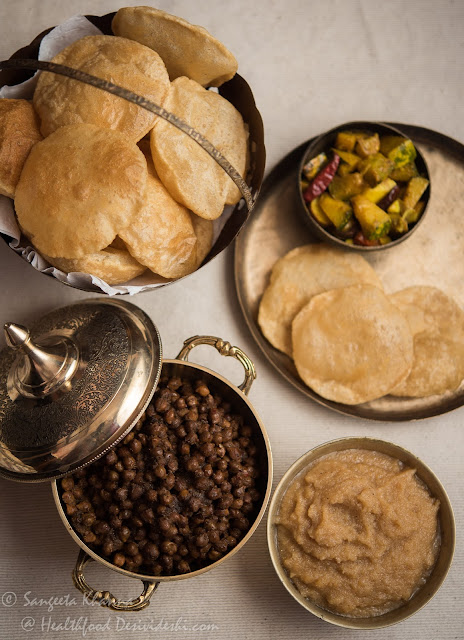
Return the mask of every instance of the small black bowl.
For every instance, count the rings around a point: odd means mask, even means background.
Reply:
[[[420,175],[426,177],[429,181],[429,186],[422,198],[425,204],[424,208],[419,218],[406,233],[383,245],[367,246],[347,243],[344,239],[339,238],[323,227],[314,217],[309,210],[303,196],[300,182],[304,165],[311,159],[324,151],[328,151],[335,146],[336,137],[338,132],[348,130],[363,130],[381,135],[395,135],[409,138],[406,134],[399,129],[381,122],[354,121],[342,124],[322,134],[313,140],[306,149],[298,168],[297,185],[301,206],[300,213],[312,232],[319,238],[328,243],[348,250],[364,252],[386,250],[392,248],[410,237],[423,221],[427,210],[431,191],[431,184],[429,171],[424,157],[415,144],[417,155],[415,161]]]

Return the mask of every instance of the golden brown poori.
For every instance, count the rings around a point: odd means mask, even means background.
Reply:
[[[179,204],[172,198],[159,179],[150,158],[148,158],[148,169],[147,190],[143,207],[131,225],[118,233],[125,243],[130,253],[141,263],[154,272],[166,278],[180,278],[192,272],[196,267],[196,248],[197,240],[190,213],[186,208]]]
[[[360,284],[328,291],[315,296],[296,316],[292,325],[293,354],[295,365],[301,378],[317,393],[333,401],[348,404],[363,403],[386,395],[406,378],[411,370],[413,362],[413,337],[407,320],[401,312],[377,286]]]
[[[203,27],[191,24],[185,20],[152,7],[139,6],[120,8],[112,21],[112,29],[115,35],[131,39],[150,47],[160,55],[166,65],[171,81],[182,75],[194,80],[203,86],[219,86],[234,76],[237,70],[238,64],[232,53]]]
[[[144,206],[147,177],[147,163],[141,150],[123,134],[117,131],[102,129],[92,124],[78,124],[62,127],[34,146],[25,164],[16,190],[15,207],[19,224],[23,232],[39,251],[53,258],[80,258],[107,248],[119,232],[132,224]]]
[[[135,104],[97,88],[67,77],[48,72],[41,72],[34,95],[34,106],[41,120],[41,132],[45,137],[61,126],[80,123],[90,123],[101,127],[120,131],[136,142],[151,130],[158,116]],[[98,35],[83,37],[67,47],[52,59],[52,62],[68,66],[112,82],[136,93],[162,106],[169,88],[169,79],[165,65],[159,55],[151,49],[135,41],[113,36]]]
[[[169,122],[158,118],[150,134],[150,144],[156,170],[164,185],[176,200],[201,217],[212,220],[220,216],[226,204],[236,204],[241,198],[240,192],[230,177],[208,153],[182,131],[173,127]],[[248,131],[240,114],[231,103],[218,94],[204,89],[201,85],[185,77],[180,77],[173,81],[165,103],[165,108],[179,117],[209,140],[226,158],[243,177],[247,163]]]
[[[123,284],[147,270],[166,279],[178,279],[197,269],[211,250],[215,231],[213,221],[221,215],[226,204],[236,204],[242,195],[225,171],[191,138],[151,112],[105,91],[59,74],[42,71],[39,76],[32,103],[22,100],[0,100],[0,159],[6,157],[0,169],[0,192],[15,198],[15,209],[20,229],[37,250],[53,265],[65,272],[91,273],[111,285]],[[236,108],[215,92],[206,91],[203,86],[218,86],[234,76],[238,63],[228,49],[204,29],[151,7],[130,7],[119,10],[113,22],[114,35],[94,35],[80,38],[62,50],[52,61],[118,84],[177,114],[202,133],[244,177],[247,168],[248,150],[248,129]],[[152,130],[159,120],[161,124],[156,134]],[[34,143],[33,153],[24,161]],[[4,114],[7,125],[1,129]]]
[[[413,286],[390,295],[390,299],[402,312],[409,322],[414,339],[414,364],[408,377],[400,384],[392,390],[392,395],[414,397],[421,397],[453,391],[459,386],[464,377],[464,312],[452,299],[439,289],[429,286]]]
[[[143,273],[147,268],[142,265],[125,249],[117,248],[112,245],[98,252],[77,259],[51,258],[48,256],[44,256],[51,264],[65,273],[76,272],[88,273],[101,279],[109,285],[116,285],[121,283],[130,281]]]
[[[191,214],[192,223],[197,238],[196,251],[196,268],[198,268],[209,253],[213,245],[214,229],[213,222],[200,217],[192,213]]]
[[[32,105],[29,101],[21,99],[5,99],[0,99],[0,194],[14,198],[16,187],[26,159],[34,145],[42,139],[39,127],[39,121]]]
[[[308,244],[292,250],[276,262],[271,272],[270,283],[266,289],[260,303],[258,318],[258,322],[264,335],[274,347],[292,356],[291,324],[296,315],[310,300],[313,296],[328,290],[360,283],[372,284],[382,288],[380,279],[366,260],[357,254],[344,252],[343,250],[323,244]]]
[[[293,249],[277,261],[272,268],[270,282],[261,299],[258,316],[258,323],[264,336],[275,346],[293,358],[297,370],[304,383],[325,398],[347,404],[358,404],[389,395],[408,397],[423,397],[455,391],[464,380],[464,311],[444,292],[432,286],[413,286],[386,296],[376,273],[362,257],[322,244],[311,244]]]

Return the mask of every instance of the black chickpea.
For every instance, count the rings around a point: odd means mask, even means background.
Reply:
[[[118,567],[150,575],[173,575],[190,573],[218,560],[237,545],[248,529],[262,497],[256,483],[259,473],[256,457],[257,450],[251,427],[243,423],[243,418],[232,413],[231,406],[214,393],[202,379],[192,384],[177,377],[161,380],[152,402],[142,418],[124,440],[103,458],[74,474],[61,480],[62,498],[73,526],[87,544]]]

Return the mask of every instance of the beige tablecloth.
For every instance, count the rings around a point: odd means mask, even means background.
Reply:
[[[423,125],[464,141],[462,60],[464,52],[464,2],[449,0],[418,0],[381,2],[377,0],[296,0],[276,1],[162,0],[156,5],[206,27],[237,55],[240,72],[251,85],[265,125],[269,169],[300,142],[341,122],[358,119],[395,121]],[[462,601],[464,566],[462,539],[459,533],[454,563],[445,584],[427,607],[403,624],[376,632],[346,631],[323,622],[310,615],[289,596],[274,573],[267,551],[264,520],[243,550],[216,570],[191,580],[161,585],[147,610],[131,615],[85,604],[70,580],[78,549],[59,520],[48,484],[22,485],[1,480],[0,489],[0,640],[91,638],[131,640],[152,637],[175,638],[260,639],[277,638],[322,640],[339,638],[437,640],[464,638],[464,609]],[[306,450],[327,440],[350,435],[368,435],[390,440],[413,451],[433,468],[449,492],[460,533],[464,527],[463,481],[464,408],[426,421],[394,424],[368,422],[344,417],[315,404],[294,389],[266,362],[243,321],[234,290],[231,249],[200,271],[177,285],[156,292],[137,296],[132,300],[150,314],[161,332],[166,357],[174,357],[186,337],[197,334],[216,334],[243,348],[255,362],[259,376],[249,396],[269,431],[274,454],[276,482],[291,463]],[[36,315],[87,296],[37,273],[0,241],[0,322],[13,321],[27,324]],[[101,14],[135,2],[120,0],[2,0],[0,7],[0,59],[4,59],[44,29],[78,13]],[[119,597],[134,597],[142,585],[94,565],[85,573],[93,586],[110,590]],[[238,365],[200,348],[194,358],[238,382],[243,374]]]

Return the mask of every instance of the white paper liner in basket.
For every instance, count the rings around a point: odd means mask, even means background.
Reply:
[[[38,60],[14,59],[0,62],[0,68],[39,70],[32,78],[20,84],[11,87],[5,86],[0,89],[0,98],[31,98],[37,81],[37,76],[41,69],[66,76],[86,83],[130,101],[156,114],[183,131],[198,143],[224,170],[239,188],[249,212],[253,206],[253,198],[251,192],[243,178],[219,151],[205,138],[181,119],[154,103],[132,92],[112,83],[71,68],[49,62],[58,52],[73,42],[87,35],[101,34],[102,32],[83,16],[75,16],[53,30],[43,38],[39,50]],[[126,285],[111,286],[98,277],[83,273],[65,273],[49,265],[33,247],[21,245],[22,236],[15,217],[13,201],[5,196],[0,196],[0,234],[10,237],[9,246],[36,269],[44,273],[51,275],[65,284],[88,291],[103,292],[109,295],[127,294],[131,295],[162,286],[170,281],[155,274],[146,272]],[[233,210],[231,205],[224,210],[220,218],[214,221],[213,246]]]

